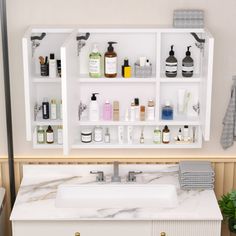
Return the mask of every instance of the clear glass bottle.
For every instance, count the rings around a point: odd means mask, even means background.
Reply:
[[[169,101],[166,101],[165,105],[162,107],[162,120],[173,120],[173,107],[171,106]]]
[[[106,143],[110,143],[110,137],[109,128],[106,128],[106,130],[104,138],[104,142]]]
[[[162,138],[161,131],[159,127],[156,127],[154,130],[153,138],[153,142],[156,144],[161,144],[162,140]]]
[[[39,126],[38,130],[37,131],[37,143],[40,144],[44,144],[45,142],[45,132],[42,126]]]

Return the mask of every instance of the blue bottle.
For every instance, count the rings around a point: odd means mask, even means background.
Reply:
[[[173,108],[170,104],[170,102],[166,101],[165,105],[162,107],[162,120],[173,120]]]

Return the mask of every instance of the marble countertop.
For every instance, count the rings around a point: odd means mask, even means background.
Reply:
[[[72,220],[222,220],[222,216],[213,190],[196,190],[184,191],[179,188],[178,175],[178,165],[120,165],[120,175],[122,178],[122,182],[125,182],[128,171],[143,171],[143,173],[137,176],[137,183],[148,184],[172,184],[177,187],[178,201],[177,207],[173,208],[126,208],[122,209],[106,208],[87,209],[71,208],[59,208],[55,206],[57,187],[62,184],[94,184],[96,181],[96,176],[88,174],[91,171],[103,170],[105,174],[107,182],[110,182],[113,171],[113,165],[36,165],[25,165],[23,171],[23,178],[10,219],[13,221],[30,220],[40,221],[49,220],[58,221],[63,220],[67,221]]]

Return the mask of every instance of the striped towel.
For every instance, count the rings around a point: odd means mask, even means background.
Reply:
[[[230,147],[231,147],[236,139],[236,79],[231,89],[231,96],[230,101],[227,108],[226,113],[223,120],[223,128],[221,136],[220,142],[224,150]]]

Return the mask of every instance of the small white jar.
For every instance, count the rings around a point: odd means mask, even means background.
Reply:
[[[103,140],[103,131],[102,127],[97,126],[97,127],[94,128],[94,141],[97,142],[102,142]]]

